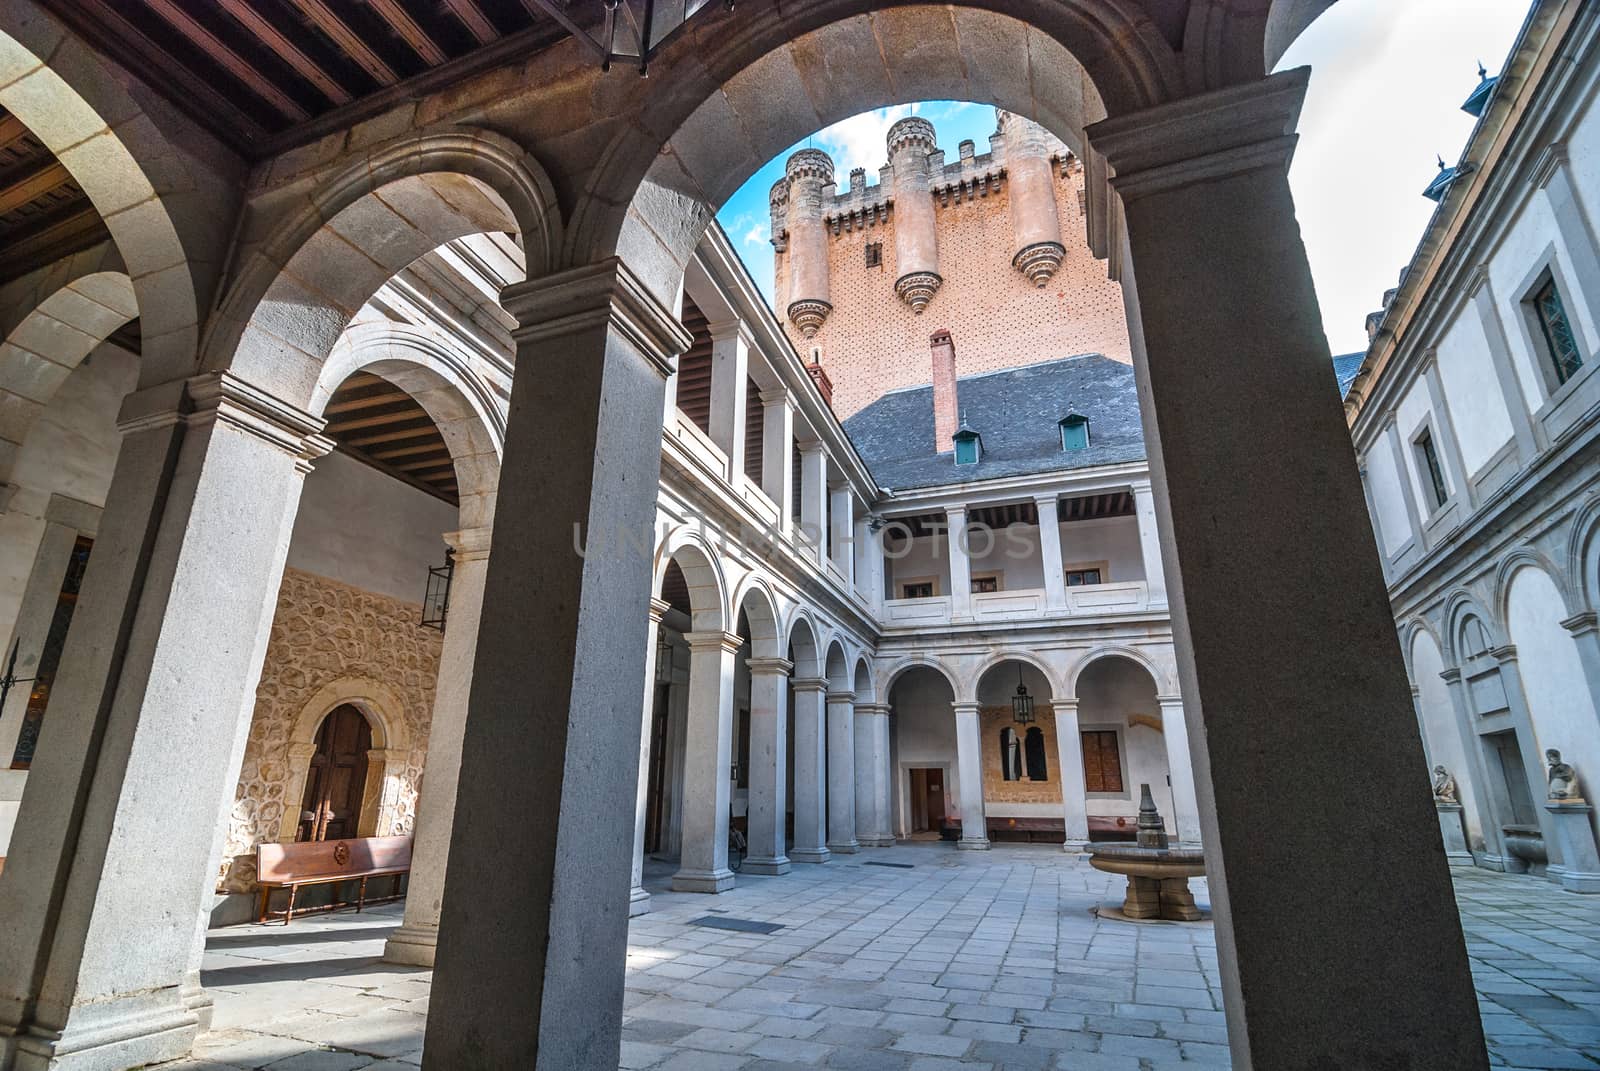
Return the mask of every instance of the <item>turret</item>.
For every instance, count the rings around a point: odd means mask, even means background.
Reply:
[[[788,263],[786,316],[808,338],[812,338],[831,312],[827,236],[824,221],[824,205],[831,203],[834,193],[834,165],[828,154],[816,149],[803,149],[792,155],[786,165],[787,201],[785,215]],[[776,189],[773,196],[774,242],[779,242],[778,196]]]
[[[1065,256],[1061,235],[1051,157],[1051,136],[1039,125],[1023,117],[997,108],[997,116],[1004,141],[1015,252],[1012,263],[1034,286],[1042,288],[1058,270]]]
[[[938,251],[929,159],[936,146],[934,129],[927,120],[913,116],[898,121],[888,131],[887,142],[894,187],[895,244],[899,276],[895,285],[896,293],[919,315],[944,281],[938,272]]]

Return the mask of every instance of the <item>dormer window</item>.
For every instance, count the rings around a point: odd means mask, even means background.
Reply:
[[[978,463],[982,454],[981,436],[975,431],[963,425],[952,437],[954,443],[955,461],[956,465],[974,465]]]
[[[1067,451],[1088,449],[1090,441],[1090,431],[1088,418],[1078,414],[1070,413],[1059,422],[1062,450]]]

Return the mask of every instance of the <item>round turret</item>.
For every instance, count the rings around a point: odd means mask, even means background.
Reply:
[[[1065,257],[1057,207],[1053,166],[1054,140],[1042,127],[1020,116],[997,108],[997,119],[1004,143],[1006,168],[1010,194],[1010,211],[1015,247],[1013,266],[1037,287],[1043,288],[1058,270]]]
[[[926,120],[913,115],[898,121],[888,130],[887,143],[894,180],[895,242],[898,275],[895,291],[918,315],[925,309],[943,282],[938,270],[938,250],[929,156],[937,147],[934,127]]]
[[[802,149],[791,155],[785,167],[786,204],[782,213],[786,227],[788,260],[786,317],[809,339],[813,337],[831,312],[827,240],[824,218],[824,207],[832,200],[834,187],[834,163],[827,153],[816,149]],[[779,211],[776,190],[773,196],[774,235],[778,233]]]

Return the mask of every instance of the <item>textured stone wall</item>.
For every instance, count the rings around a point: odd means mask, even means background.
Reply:
[[[901,272],[896,260],[894,216],[882,224],[845,231],[828,239],[832,312],[814,338],[806,339],[786,320],[784,326],[802,356],[820,347],[822,363],[834,386],[833,408],[843,419],[890,390],[931,382],[930,336],[940,327],[951,330],[960,376],[1094,352],[1125,362],[1132,360],[1119,284],[1107,279],[1106,266],[1089,252],[1080,195],[1084,181],[1082,168],[1074,164],[1066,177],[1053,167],[1065,261],[1043,289],[1036,288],[1010,263],[1016,250],[1010,214],[1009,183],[987,196],[936,206],[940,273],[945,281],[920,316],[895,295],[894,285]],[[882,261],[877,267],[865,267],[865,246],[882,242]],[[776,256],[777,294],[785,293],[786,255]]]
[[[1048,780],[1035,782],[1027,777],[1025,742],[1026,729],[1015,724],[1011,706],[981,707],[979,713],[981,725],[984,799],[989,802],[1010,803],[1060,803],[1062,799],[1054,715],[1050,708],[1041,702],[1035,705],[1036,726],[1042,730]],[[1019,781],[1004,780],[1000,742],[1001,731],[1009,726],[1018,733],[1022,775]]]
[[[301,800],[288,798],[304,781],[306,758],[291,758],[290,737],[297,719],[319,715],[307,708],[327,686],[350,677],[375,681],[404,708],[379,712],[389,725],[389,740],[374,726],[374,749],[393,744],[404,731],[409,753],[388,763],[388,784],[375,783],[384,764],[369,762],[368,794],[379,793],[376,836],[410,833],[424,765],[442,638],[441,633],[418,626],[421,607],[289,568],[283,578],[235,800],[228,822],[218,891],[248,892],[254,880],[254,846],[279,839],[286,808],[298,809]]]

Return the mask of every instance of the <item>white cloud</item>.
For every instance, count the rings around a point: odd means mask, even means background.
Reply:
[[[842,186],[851,170],[860,166],[873,175],[887,160],[886,142],[888,130],[896,121],[919,112],[920,105],[914,103],[879,109],[857,115],[834,124],[817,133],[812,141],[832,157]]]

